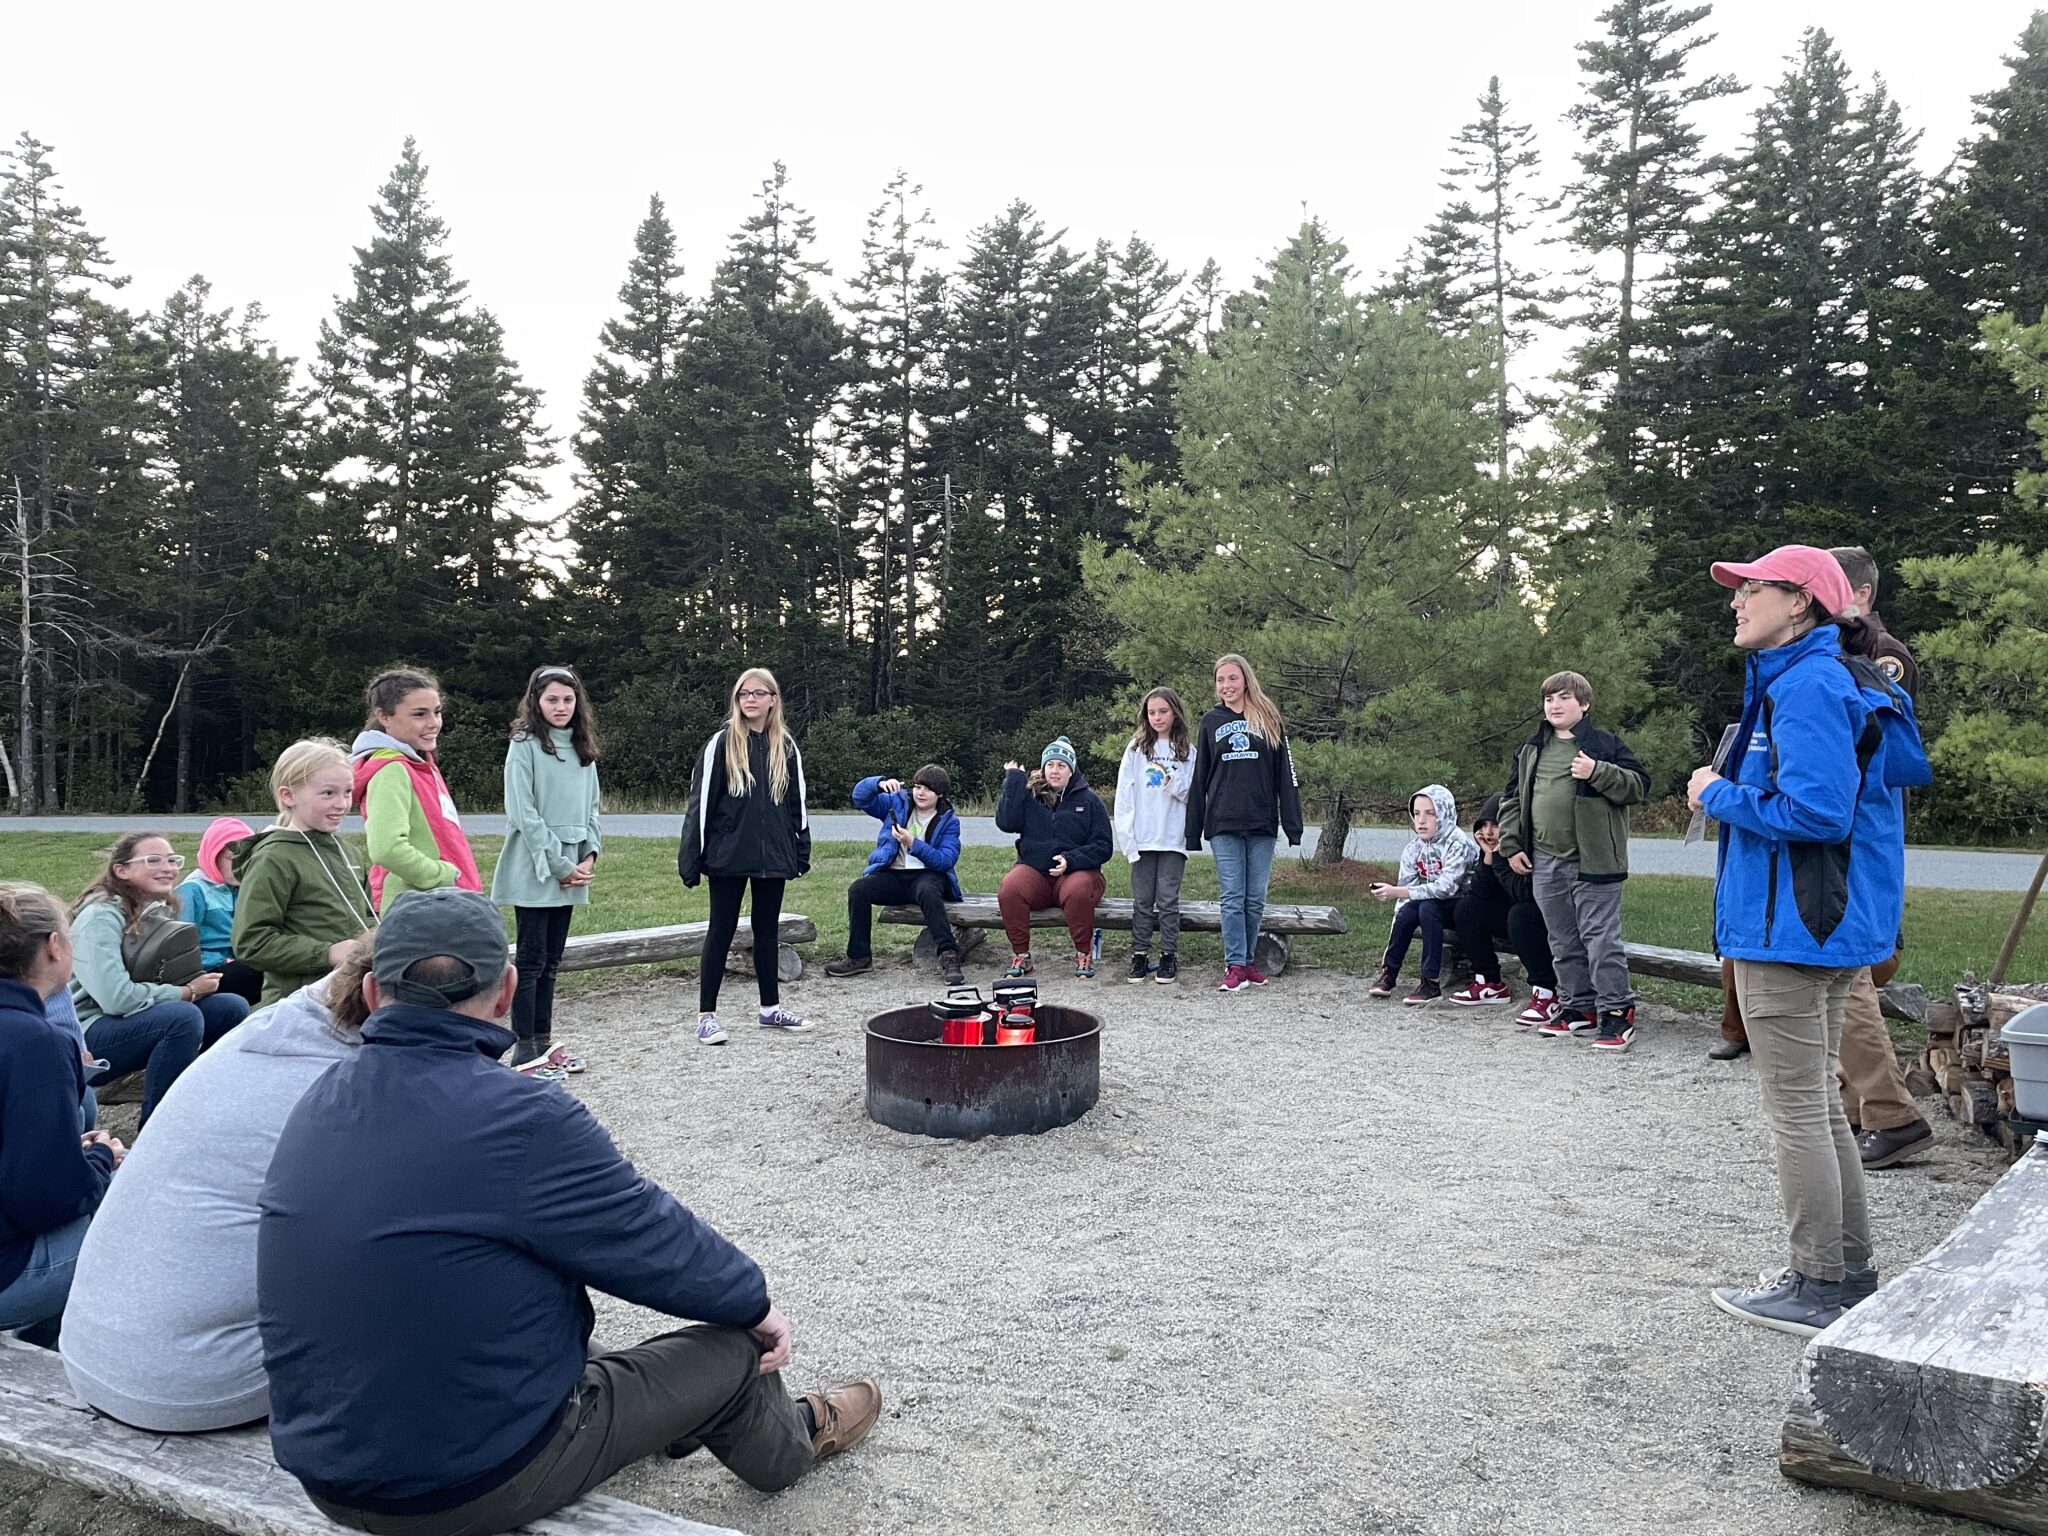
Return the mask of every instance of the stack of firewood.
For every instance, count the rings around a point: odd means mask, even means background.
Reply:
[[[2031,1147],[2036,1131],[2048,1130],[2048,1123],[2028,1119],[2017,1114],[2009,1057],[1998,1035],[2005,1022],[2026,1008],[2048,999],[2048,984],[1987,988],[1967,972],[1951,1003],[1931,1003],[1927,1017],[1928,1043],[1918,1064],[1957,1122],[1976,1127],[2002,1144],[2015,1159]]]

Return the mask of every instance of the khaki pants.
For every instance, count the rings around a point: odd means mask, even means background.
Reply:
[[[731,1328],[691,1327],[651,1339],[636,1347],[592,1357],[565,1405],[554,1436],[531,1463],[501,1486],[443,1513],[397,1516],[351,1510],[314,1496],[313,1502],[340,1526],[381,1536],[495,1536],[543,1518],[589,1492],[623,1467],[682,1442],[679,1451],[704,1447],[749,1485],[766,1493],[788,1488],[811,1468],[815,1457],[799,1406],[782,1385],[779,1373],[759,1375],[760,1348],[749,1333]]]
[[[1850,990],[1858,972],[1818,967],[1735,961],[1734,983],[1759,1075],[1765,1114],[1774,1143],[1783,1203],[1790,1230],[1790,1263],[1800,1273],[1819,1280],[1840,1280],[1845,1264],[1864,1265],[1870,1261],[1871,1245],[1861,1159],[1833,1079]]]
[[[1895,975],[1900,962],[1896,954],[1891,960],[1858,973],[1850,995],[1842,1032],[1837,1073],[1844,1109],[1850,1123],[1863,1130],[1889,1130],[1921,1122],[1922,1117],[1912,1099],[1879,1006],[1879,989]],[[1723,1016],[1720,1030],[1724,1038],[1739,1043],[1748,1043],[1733,979],[1735,961],[1722,961]]]

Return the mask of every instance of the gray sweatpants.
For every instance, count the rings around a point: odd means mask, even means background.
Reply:
[[[1533,896],[1544,918],[1558,980],[1558,1001],[1562,1008],[1601,1012],[1628,1008],[1634,1001],[1622,941],[1621,914],[1623,883],[1587,883],[1580,880],[1577,860],[1559,860],[1539,851],[1534,854]]]
[[[1185,852],[1146,851],[1131,865],[1131,882],[1134,904],[1132,943],[1133,954],[1148,954],[1155,926],[1159,931],[1162,954],[1176,954],[1180,924],[1179,897],[1187,860]]]

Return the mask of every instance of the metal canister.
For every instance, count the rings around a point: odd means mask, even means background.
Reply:
[[[984,1043],[984,1020],[986,1006],[976,989],[969,988],[954,991],[928,1004],[931,1013],[941,1024],[940,1041],[948,1045],[980,1045]]]

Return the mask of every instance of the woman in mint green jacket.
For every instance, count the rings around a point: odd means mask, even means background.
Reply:
[[[575,906],[586,904],[601,844],[596,740],[591,708],[579,678],[567,667],[545,666],[532,673],[513,727],[504,770],[507,834],[492,880],[492,900],[514,908],[518,981],[512,1012],[515,1068],[554,1080],[583,1068],[583,1061],[552,1041],[552,1011],[557,974]]]

